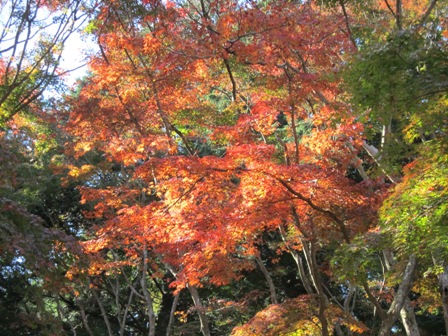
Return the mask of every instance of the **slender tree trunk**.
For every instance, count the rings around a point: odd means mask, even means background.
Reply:
[[[255,259],[266,279],[269,287],[270,293],[271,302],[272,304],[276,304],[278,303],[275,286],[273,282],[272,278],[269,273],[262,260],[259,256],[256,256]]]
[[[409,291],[412,285],[412,281],[417,262],[416,255],[411,255],[405,268],[399,288],[389,309],[387,312],[386,317],[383,321],[378,336],[389,336],[392,328],[400,313],[407,299]]]
[[[90,336],[94,336],[94,335],[88,323],[87,317],[85,311],[85,309],[82,303],[81,303],[77,300],[76,299],[76,304],[77,304],[80,310],[81,319],[83,323],[85,329],[89,335]]]
[[[391,131],[391,126],[389,123],[388,125],[384,125],[382,126],[381,143],[381,150],[383,153],[384,155],[385,147],[387,144],[388,138]]]
[[[145,300],[147,305],[148,313],[149,325],[148,336],[155,336],[155,332],[156,318],[154,311],[152,298],[147,288],[146,275],[147,277],[147,253],[146,244],[143,249],[143,261],[142,276],[140,280],[140,282]]]
[[[121,320],[121,314],[120,293],[120,285],[118,281],[118,277],[116,277],[115,280],[115,284],[113,283],[113,279],[106,279],[109,283],[111,288],[111,292],[114,294],[115,300],[116,317],[120,328],[119,332],[120,336],[122,336],[124,332],[124,326],[122,323],[123,320],[125,323],[125,319]]]
[[[420,336],[418,325],[415,316],[414,310],[411,305],[409,297],[406,297],[406,299],[402,309],[400,311],[400,315],[403,326],[405,327],[406,333],[409,336]],[[383,250],[384,262],[387,270],[390,270],[395,263],[393,252],[389,250]]]
[[[349,19],[345,5],[344,0],[339,0],[339,3],[343,12],[344,15],[347,32],[349,36],[351,42],[356,51],[358,51],[358,48],[355,40],[352,33],[350,25]]]
[[[356,287],[351,284],[349,284],[348,289],[349,290],[343,304],[345,312],[348,314],[351,314],[351,306],[350,304],[352,300],[356,293]]]
[[[198,292],[195,286],[187,285],[187,289],[188,289],[193,300],[195,307],[197,310],[200,322],[201,327],[201,331],[204,336],[210,336],[211,334],[210,335],[209,323],[206,315],[205,312],[204,306],[203,306]],[[177,277],[177,273],[174,269],[170,264],[166,263],[165,265],[170,272],[176,277]]]
[[[132,290],[129,295],[128,301],[124,310],[120,325],[120,336],[122,336],[124,335],[127,317],[129,310],[130,307],[132,303],[134,294]]]
[[[152,299],[150,294],[147,288],[146,280],[146,276],[142,276],[141,280],[140,280],[143,293],[147,304],[148,312],[149,325],[148,336],[154,336],[155,334],[155,330],[156,318],[154,312]]]
[[[156,328],[155,335],[165,335],[168,333],[168,329],[170,322],[171,317],[171,313],[173,306],[173,301],[175,298],[170,290],[167,287],[162,294],[161,304],[157,318]]]
[[[322,327],[321,334],[323,336],[329,336],[328,326],[328,322],[325,313],[326,309],[328,308],[329,302],[328,298],[324,292],[321,278],[317,267],[316,252],[316,247],[315,242],[311,241],[310,244],[311,250],[311,257],[314,276],[317,277],[315,281],[318,287],[316,289],[318,293],[319,297],[319,313],[318,317]]]
[[[310,242],[308,247],[308,244],[305,240],[301,239],[302,244],[305,257],[310,271],[312,282],[316,290],[318,296],[319,304],[319,309],[318,318],[321,324],[321,336],[329,336],[328,327],[328,322],[325,315],[325,311],[329,305],[328,298],[323,291],[323,288],[320,276],[317,267],[315,255],[316,251],[314,242]]]
[[[421,18],[419,25],[419,27],[420,27],[425,24],[427,20],[434,8],[438,0],[432,0],[427,10],[423,15]]]
[[[204,336],[211,336],[209,326],[208,320],[206,316],[204,307],[203,306],[198,292],[195,286],[192,286],[188,285],[187,287],[191,295],[196,308],[198,312],[199,320],[200,318],[201,331],[203,335]]]
[[[382,156],[378,156],[379,152],[379,151],[375,146],[367,144],[367,142],[363,140],[363,145],[362,145],[365,150],[375,162],[381,170],[386,177],[393,183],[396,183],[395,179],[389,175],[386,170],[384,166],[380,163],[381,157]]]
[[[95,288],[93,288],[92,291],[92,293],[99,307],[105,323],[108,333],[109,336],[113,336],[112,330],[110,324],[109,319],[107,315],[106,311],[97,293]]]
[[[303,249],[306,262],[310,271],[311,280],[316,292],[317,292],[319,295],[322,290],[320,283],[317,278],[317,270],[314,268],[313,259],[311,255],[311,250],[307,243],[305,239],[300,239],[302,244]]]
[[[127,315],[134,296],[134,292],[132,290],[128,298],[128,301],[123,312],[122,309],[120,299],[120,291],[121,285],[119,281],[117,276],[114,281],[109,279],[108,280],[112,292],[115,298],[115,305],[116,313],[115,313],[119,326],[119,335],[122,336],[124,335],[126,325]]]
[[[230,79],[231,80],[232,88],[232,101],[235,102],[237,98],[237,85],[232,72],[228,59],[224,58],[223,57],[223,61],[224,63]]]
[[[299,276],[301,280],[304,287],[308,294],[314,294],[314,292],[312,288],[304,267],[302,258],[300,254],[296,251],[291,251],[292,256],[294,259],[298,267]]]
[[[361,177],[363,181],[367,181],[369,178],[362,164],[363,161],[359,158],[353,145],[348,141],[346,142],[347,146],[349,149],[352,154],[353,152],[353,157],[352,159],[353,165],[357,170]]]
[[[287,244],[288,248],[289,251],[297,265],[298,269],[298,273],[304,287],[308,294],[314,294],[314,291],[312,289],[311,284],[305,271],[305,267],[304,267],[302,259],[298,251],[288,247],[287,239],[284,227],[280,224],[279,229],[280,233],[283,241]]]
[[[180,292],[175,295],[172,305],[171,310],[169,317],[169,321],[166,330],[166,336],[171,336],[171,333],[172,327],[174,323],[174,317],[177,307],[179,299],[180,293]]]
[[[398,31],[401,31],[402,29],[402,1],[400,0],[396,0],[396,23]]]
[[[355,304],[356,292],[356,287],[353,285],[349,283],[348,288],[348,292],[343,304],[344,310],[347,316],[353,316],[352,312]],[[347,335],[349,336],[353,335],[353,332],[349,329],[347,329]]]
[[[298,137],[296,125],[295,118],[296,111],[295,104],[292,97],[293,88],[292,87],[292,78],[285,69],[285,73],[288,78],[288,90],[291,101],[290,105],[291,117],[291,126],[293,134],[294,142],[294,162],[295,164],[299,164],[300,160],[299,143],[299,137]]]

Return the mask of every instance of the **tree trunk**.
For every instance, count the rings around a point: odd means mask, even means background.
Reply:
[[[392,328],[400,313],[405,303],[408,298],[408,294],[412,284],[413,275],[416,267],[417,261],[416,257],[413,253],[409,258],[408,262],[404,271],[403,277],[398,290],[390,307],[386,314],[386,318],[382,320],[382,324],[378,336],[389,336]]]
[[[413,307],[411,306],[409,298],[407,298],[400,312],[401,320],[405,328],[407,336],[420,336],[420,334],[418,326],[415,317],[415,315]]]
[[[304,287],[308,294],[314,294],[314,291],[313,291],[309,280],[305,271],[305,268],[303,264],[302,258],[298,252],[293,250],[290,252],[298,267],[299,276],[301,280]]]
[[[348,292],[343,304],[344,310],[347,316],[353,316],[352,312],[355,304],[356,298],[356,287],[353,285],[349,283],[348,288]],[[349,329],[347,329],[347,335],[349,336],[353,335],[352,331]],[[339,332],[337,328],[336,330],[339,335]]]
[[[420,336],[418,325],[415,318],[415,314],[413,309],[410,303],[409,297],[407,297],[403,307],[400,312],[401,321],[405,328],[407,336]],[[393,251],[389,250],[383,250],[383,256],[386,269],[390,270],[395,263]]]
[[[112,330],[110,324],[107,314],[107,313],[97,293],[95,288],[94,287],[91,291],[99,307],[104,320],[106,326],[108,331],[108,335],[111,336],[113,336]]]
[[[126,325],[127,316],[131,305],[133,300],[134,293],[135,292],[131,291],[126,305],[123,314],[121,321],[120,323],[120,319],[119,317],[120,329],[120,336],[124,336],[125,329]]]
[[[318,296],[319,302],[319,309],[318,318],[321,324],[322,329],[320,334],[323,336],[329,336],[328,327],[328,322],[325,315],[325,311],[329,304],[328,298],[324,292],[321,280],[317,266],[316,256],[316,252],[315,243],[311,241],[308,246],[307,242],[305,240],[301,239],[302,246],[311,276],[312,282],[316,290]]]
[[[166,336],[171,336],[171,333],[172,327],[174,323],[174,317],[177,307],[179,299],[180,293],[180,292],[175,295],[172,305],[169,317],[169,321],[166,330]]]
[[[187,287],[191,295],[196,308],[198,312],[199,320],[200,318],[201,331],[204,336],[211,336],[210,332],[208,320],[206,316],[204,307],[203,306],[197,290],[196,287],[188,285]]]
[[[76,304],[79,306],[81,318],[85,329],[89,335],[90,336],[94,336],[94,335],[88,323],[88,321],[83,304],[77,300],[76,299]]]
[[[297,265],[298,269],[298,273],[303,285],[305,289],[308,294],[314,294],[310,281],[305,271],[305,268],[300,254],[295,250],[291,248],[289,248],[287,241],[285,230],[282,224],[281,226],[280,224],[279,229],[280,233],[283,241],[284,241],[287,246],[289,251]]]
[[[155,331],[156,317],[154,312],[153,303],[152,297],[147,288],[146,275],[147,277],[147,253],[146,244],[143,249],[143,259],[142,276],[140,280],[140,282],[142,289],[143,294],[147,305],[148,313],[149,325],[148,336],[153,336],[155,335]]]
[[[198,292],[195,286],[188,285],[186,286],[189,291],[194,303],[195,307],[197,310],[200,322],[201,327],[201,331],[204,336],[211,336],[210,332],[208,320]],[[174,269],[170,264],[166,263],[165,265],[170,272],[176,277],[177,277],[177,273]]]
[[[76,328],[70,320],[70,318],[65,316],[66,315],[63,308],[60,303],[60,301],[58,297],[56,297],[56,301],[57,307],[58,318],[60,321],[64,321],[64,319],[69,326],[72,331],[73,336],[77,336]]]
[[[167,289],[163,291],[162,296],[160,309],[158,313],[155,332],[155,335],[167,335],[171,317],[171,311],[173,307],[173,302],[175,298],[170,290]]]
[[[276,294],[275,286],[271,277],[268,271],[263,262],[259,256],[256,256],[255,259],[257,262],[259,266],[267,281],[269,287],[270,293],[271,303],[273,304],[277,304],[278,302]]]

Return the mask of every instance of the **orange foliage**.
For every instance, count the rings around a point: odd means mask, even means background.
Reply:
[[[317,299],[308,295],[303,295],[298,298],[287,300],[280,304],[271,305],[259,312],[248,322],[241,326],[234,328],[231,334],[233,336],[263,336],[292,335],[317,335],[321,334],[321,327],[317,317],[318,311],[316,307],[316,302],[312,302]],[[327,318],[342,325],[346,325],[351,331],[361,334],[368,330],[363,324],[351,318],[346,318],[343,312],[339,307],[332,305],[327,311]]]
[[[159,264],[169,265],[177,274],[172,286],[182,288],[188,285],[201,286],[205,284],[222,285],[240,277],[242,271],[255,267],[251,258],[259,253],[258,248],[264,232],[278,230],[279,225],[293,226],[292,207],[303,220],[296,233],[319,239],[323,242],[342,241],[368,229],[373,224],[380,196],[372,184],[357,185],[344,175],[360,147],[362,128],[337,100],[337,83],[328,81],[326,77],[351,47],[349,39],[338,27],[343,25],[343,17],[308,4],[299,6],[288,1],[272,2],[268,9],[223,0],[215,2],[216,20],[189,7],[178,8],[173,4],[142,19],[149,30],[125,30],[112,17],[97,31],[101,52],[90,60],[91,76],[82,88],[78,97],[72,99],[67,129],[76,139],[72,154],[79,159],[94,151],[106,160],[121,167],[118,187],[104,187],[91,176],[90,182],[80,189],[84,202],[93,204],[89,217],[103,220],[83,247],[92,255],[113,248],[121,249],[136,266],[141,262],[140,252],[144,245],[150,251],[153,269]],[[282,150],[291,158],[297,149],[299,156],[295,163],[280,159],[279,142],[272,140],[279,126],[275,120],[281,111],[288,117],[287,136],[293,138],[292,120],[308,120],[314,125],[310,132],[300,140],[289,140]],[[263,312],[263,320],[269,321],[269,316],[286,320],[289,308],[304,310],[294,318],[294,326],[305,325],[304,319],[313,318],[312,298],[298,298]],[[226,145],[225,154],[201,154],[193,145],[198,136],[204,142]],[[89,176],[91,166],[82,165],[71,169],[72,177]],[[114,267],[101,258],[91,264],[90,273]],[[227,103],[225,111],[205,97],[211,92]]]

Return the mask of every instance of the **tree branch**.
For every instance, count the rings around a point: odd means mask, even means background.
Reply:
[[[309,205],[312,209],[317,211],[325,215],[334,221],[340,229],[345,241],[348,243],[350,242],[350,237],[346,227],[343,221],[339,218],[332,212],[314,204],[311,199],[304,196],[299,192],[295,190],[285,181],[279,178],[275,177],[271,175],[271,176],[287,189],[290,193],[294,195],[299,199],[303,201]]]
[[[420,27],[424,25],[429,17],[436,4],[438,0],[432,0],[427,10],[424,14],[420,20],[420,24],[419,22],[418,27]]]

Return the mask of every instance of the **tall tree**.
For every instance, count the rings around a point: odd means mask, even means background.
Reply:
[[[161,334],[244,334],[267,335],[308,333],[325,335],[390,334],[392,329],[416,336],[423,325],[416,311],[442,321],[433,311],[446,305],[446,295],[437,296],[433,286],[447,287],[443,223],[446,216],[444,169],[446,154],[446,24],[442,2],[382,1],[246,1],[217,0],[143,1],[104,1],[93,5],[92,16],[85,30],[98,44],[98,52],[90,55],[89,73],[46,120],[64,132],[59,140],[68,139],[64,155],[53,156],[46,164],[66,173],[65,186],[77,186],[82,204],[66,208],[39,186],[42,204],[34,200],[30,208],[51,224],[60,237],[50,239],[43,254],[56,253],[52,263],[65,276],[46,281],[55,313],[64,324],[60,328],[90,335]],[[20,134],[7,115],[10,128],[5,134],[5,142]],[[16,148],[34,148],[34,138],[30,137]],[[54,195],[66,195],[69,201],[77,194],[63,194],[58,183]],[[16,163],[11,159],[4,165],[12,175]],[[18,152],[12,159],[23,160]]]

